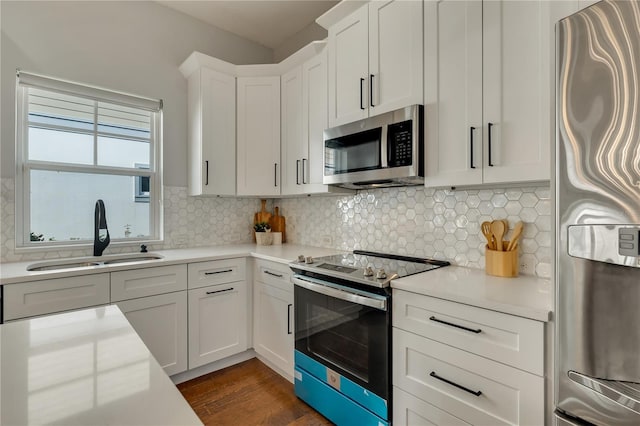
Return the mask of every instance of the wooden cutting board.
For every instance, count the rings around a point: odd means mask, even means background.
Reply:
[[[275,207],[275,215],[270,218],[270,224],[272,232],[282,232],[282,242],[285,243],[286,241],[285,226],[286,228],[285,222],[285,218],[279,215],[279,207]]]
[[[270,223],[270,220],[272,216],[272,214],[266,211],[266,204],[267,200],[263,199],[262,201],[261,199],[261,211],[255,213],[254,220],[254,224],[256,224],[260,222],[265,222]]]
[[[266,204],[267,200],[262,198],[261,203],[261,211],[257,212],[254,216],[254,225],[261,222],[265,222],[270,223],[271,217],[271,213],[267,212],[266,209]],[[252,236],[254,242],[256,241],[255,237],[255,233],[252,228]]]

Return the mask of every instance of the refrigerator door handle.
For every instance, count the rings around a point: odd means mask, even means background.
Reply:
[[[569,371],[568,376],[571,380],[584,386],[616,402],[624,401],[624,406],[637,413],[640,414],[640,399],[637,395],[640,390],[640,384],[633,384],[629,382],[619,382],[611,380],[596,379],[584,375],[574,371]],[[630,394],[629,390],[636,394],[636,396]]]

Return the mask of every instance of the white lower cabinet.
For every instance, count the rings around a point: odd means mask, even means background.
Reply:
[[[117,305],[158,362],[169,376],[187,370],[187,291],[182,291],[174,292],[118,302]]]
[[[394,425],[451,425],[462,424],[485,425],[543,425],[545,420],[543,363],[544,351],[543,323],[457,303],[394,289],[393,306],[393,349]]]
[[[111,285],[111,301],[113,302],[173,292],[182,290],[186,290],[187,276],[187,265],[172,265],[170,266],[164,266],[131,270],[113,272],[110,279]]]
[[[102,274],[86,275],[72,277],[41,280],[7,285],[3,285],[3,320],[7,321],[102,305],[110,304],[109,273]]]
[[[393,387],[393,423],[397,425],[433,425],[464,426],[472,424],[466,422],[442,410],[437,407],[411,395],[397,387]]]
[[[132,269],[110,273],[111,301],[119,307],[152,354],[168,375],[173,375],[187,370],[187,265],[172,265],[159,267]]]
[[[290,271],[287,266],[261,261],[257,261],[256,266],[256,271],[255,275],[257,279],[254,283],[254,348],[258,355],[276,368],[290,380],[293,380],[294,364],[294,305],[293,284],[289,281]],[[260,278],[269,283],[258,281]]]
[[[246,350],[248,346],[247,339],[247,288],[245,280],[189,290],[189,368],[192,369]]]

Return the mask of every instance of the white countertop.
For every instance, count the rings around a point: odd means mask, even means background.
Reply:
[[[67,277],[152,267],[239,257],[246,257],[250,256],[280,263],[288,263],[293,261],[301,254],[308,256],[318,257],[339,253],[339,250],[291,244],[260,246],[253,244],[242,244],[238,245],[230,245],[169,250],[154,251],[147,254],[161,254],[162,259],[152,260],[130,264],[119,264],[101,265],[49,271],[27,271],[28,265],[47,262],[62,262],[70,260],[62,258],[36,261],[1,263],[0,268],[0,285],[55,278],[63,278]],[[121,257],[123,254],[81,258],[87,261],[102,261],[114,257]]]
[[[81,425],[202,425],[199,419],[116,306],[107,306],[0,325],[0,425],[48,424]]]
[[[406,277],[392,281],[392,288],[403,290],[497,311],[540,321],[549,321],[552,310],[552,303],[553,289],[550,281],[531,276],[521,276],[514,278],[506,278],[490,276],[486,274],[484,270],[466,268],[454,266],[448,266],[443,268]]]
[[[392,281],[392,287],[413,292],[542,321],[549,321],[552,305],[552,287],[549,281],[531,276],[522,276],[515,278],[503,278],[486,275],[484,270],[452,266],[442,268]],[[237,257],[253,257],[286,264],[296,259],[299,254],[316,257],[339,253],[340,250],[290,244],[259,246],[255,244],[243,244],[158,251],[152,252],[162,255],[162,259],[147,261],[134,264],[116,264],[49,271],[26,271],[27,266],[41,261],[3,263],[0,268],[0,284],[4,285],[43,279],[58,278],[184,263],[205,261]],[[86,258],[99,260],[108,258],[108,255],[101,258]],[[56,259],[63,262],[68,259]]]

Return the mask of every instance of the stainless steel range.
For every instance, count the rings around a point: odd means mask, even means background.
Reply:
[[[449,264],[449,262],[363,251],[311,259],[302,257],[300,261],[289,264],[294,273],[295,321],[295,394],[337,425],[386,425],[390,424],[391,382],[391,296],[390,281],[394,279],[435,269]]]

